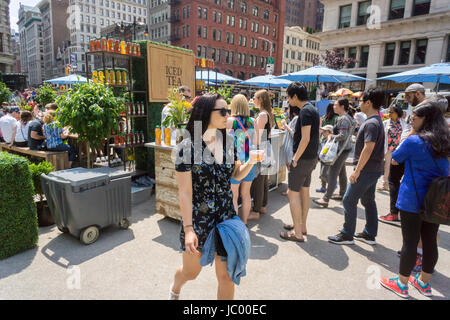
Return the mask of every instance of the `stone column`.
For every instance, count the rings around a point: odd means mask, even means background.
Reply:
[[[411,39],[411,46],[410,50],[409,63],[407,64],[412,65],[414,62],[414,60],[416,48],[416,39]]]
[[[434,36],[429,38],[428,40],[425,64],[428,65],[441,62],[441,60],[445,60],[445,57],[443,57],[443,51],[445,39],[445,35],[442,35],[438,36]]]
[[[361,46],[357,46],[356,58],[355,67],[355,68],[359,68],[360,62]]]
[[[398,63],[400,52],[400,47],[401,43],[400,41],[396,41],[395,44],[395,49],[393,65],[395,66],[399,64]]]
[[[351,18],[350,27],[353,27],[357,25],[358,6],[358,2],[353,2],[352,5]]]
[[[367,78],[373,80],[373,82],[367,81],[366,82],[366,88],[368,85],[375,84],[376,86],[376,80],[379,67],[381,63],[381,62],[383,43],[379,42],[375,43],[370,44],[368,61],[367,72]]]
[[[404,18],[408,18],[412,16],[413,4],[414,0],[406,0],[405,3],[405,5]]]

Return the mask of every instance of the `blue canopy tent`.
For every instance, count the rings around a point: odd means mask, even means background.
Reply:
[[[212,81],[216,83],[231,82],[237,82],[242,80],[211,70],[204,70],[202,71],[196,71],[196,80],[201,80]]]
[[[348,73],[336,70],[323,66],[314,66],[294,73],[291,73],[279,76],[278,79],[284,79],[293,81],[310,82],[337,82],[360,81],[364,81],[368,79],[361,77]]]
[[[243,84],[256,86],[270,89],[270,87],[283,88],[287,88],[292,82],[293,81],[282,79],[278,79],[276,76],[272,75],[265,75],[261,76],[258,76],[241,82],[238,84]]]
[[[84,77],[79,75],[71,74],[73,75],[70,75],[53,79],[44,81],[44,82],[48,82],[53,84],[62,85],[71,85],[79,83],[84,83],[88,82],[87,78]]]
[[[389,80],[394,81],[398,83],[423,82],[436,83],[435,91],[438,91],[440,83],[450,84],[450,63],[438,63],[412,70],[378,78],[377,80]]]

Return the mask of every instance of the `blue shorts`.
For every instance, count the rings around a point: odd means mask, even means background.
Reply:
[[[232,178],[231,179],[231,184],[240,184],[242,182],[252,182],[254,180],[256,171],[256,167],[255,164],[249,173],[245,178],[240,181],[236,180]]]

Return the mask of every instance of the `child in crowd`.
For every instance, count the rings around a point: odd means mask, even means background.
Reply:
[[[328,172],[330,167],[331,166],[327,165],[321,161],[320,179],[322,184],[321,188],[317,189],[316,188],[316,192],[325,193],[327,189],[328,176]],[[319,153],[321,151],[327,142],[331,139],[333,131],[333,126],[331,125],[327,125],[321,128],[322,132],[322,136],[321,145],[319,149]]]

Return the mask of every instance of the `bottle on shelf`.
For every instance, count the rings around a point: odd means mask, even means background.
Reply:
[[[92,72],[92,79],[94,83],[98,83],[99,79],[98,77],[98,73],[97,69],[94,69]]]
[[[109,70],[107,69],[106,68],[104,76],[105,78],[105,84],[108,84],[106,85],[110,84],[110,79]]]
[[[117,146],[119,145],[119,135],[115,135],[114,138],[114,145]]]
[[[114,42],[114,48],[113,52],[118,53],[120,53],[120,41],[119,39],[115,39]]]
[[[96,50],[94,51],[101,51],[101,40],[102,39],[99,38],[95,39],[95,44]]]
[[[171,129],[169,128],[164,128],[164,143],[168,146],[172,145],[171,144]]]
[[[128,41],[126,43],[126,53],[127,55],[131,55],[132,50],[131,47],[131,43],[132,42]]]
[[[101,51],[107,51],[107,41],[106,37],[102,37],[101,40]]]
[[[110,80],[112,85],[116,85],[116,77],[115,70],[111,68],[110,71]]]
[[[115,69],[116,79],[116,83],[118,86],[122,86],[123,85],[122,80],[122,71],[121,73],[120,69]]]
[[[108,38],[107,45],[107,51],[110,52],[114,52],[114,39],[112,38]]]
[[[128,86],[128,73],[126,69],[122,69],[122,82],[124,86]]]
[[[123,38],[120,43],[120,53],[122,54],[126,54],[126,44]]]
[[[161,128],[158,124],[155,129],[155,145],[161,145]]]
[[[120,145],[124,145],[124,143],[125,143],[123,134],[122,133],[119,137],[120,141]]]
[[[141,144],[144,144],[144,132],[142,131],[140,132],[141,138]]]
[[[143,102],[141,102],[141,115],[145,115],[145,103]]]
[[[133,42],[132,45],[132,54],[133,56],[137,56],[137,44]]]
[[[137,56],[141,56],[141,53],[140,46],[141,45],[137,44]]]
[[[93,37],[91,40],[90,38],[90,52],[92,52],[96,51],[96,41]]]

